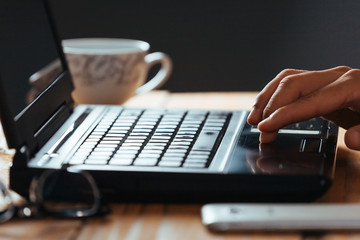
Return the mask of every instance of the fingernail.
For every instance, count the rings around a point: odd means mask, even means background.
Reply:
[[[251,109],[247,119],[248,123],[252,125],[257,125],[258,123],[261,119],[256,119],[258,118],[257,114],[258,115],[259,110],[253,106],[252,109]]]
[[[254,105],[251,109],[249,114],[248,117],[249,119],[254,113],[255,115],[256,109],[254,107]]]
[[[258,125],[258,127],[261,126],[268,124],[269,124],[269,122],[273,121],[273,118],[275,114],[275,112],[273,113],[261,121]],[[261,130],[260,128],[262,127],[258,128]]]
[[[257,125],[259,130],[261,130],[263,125],[267,123],[268,122],[268,118],[266,119],[265,119],[258,123],[258,125]]]

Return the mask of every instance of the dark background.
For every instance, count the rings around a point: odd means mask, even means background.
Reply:
[[[333,67],[339,65],[346,65],[358,68],[360,64],[360,0],[297,0],[289,1],[262,0],[252,1],[230,0],[122,0],[53,0],[52,5],[61,39],[84,37],[109,37],[138,39],[148,41],[151,45],[151,51],[162,51],[170,55],[174,62],[174,71],[169,81],[163,88],[173,91],[220,91],[259,90],[280,71],[285,68],[295,68],[315,70]]]

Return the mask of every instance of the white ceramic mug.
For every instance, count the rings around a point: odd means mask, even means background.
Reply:
[[[141,94],[159,88],[166,82],[170,75],[172,70],[172,61],[166,54],[159,52],[149,53],[150,45],[146,42],[137,40],[109,38],[81,38],[79,39],[70,39],[62,41],[63,48],[75,88],[72,95],[76,103],[85,104],[121,104],[136,94]],[[149,70],[156,64],[162,64],[159,72],[151,79],[145,83]]]

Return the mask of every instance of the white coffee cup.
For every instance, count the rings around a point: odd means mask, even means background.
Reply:
[[[172,61],[166,54],[159,52],[149,53],[150,45],[146,42],[137,40],[110,38],[82,38],[78,39],[68,39],[62,41],[63,48],[75,88],[72,95],[76,103],[85,104],[121,104],[133,96],[139,94],[145,93],[160,87],[166,82],[170,75],[172,70]],[[145,83],[149,70],[156,64],[161,64],[161,68],[154,77]]]

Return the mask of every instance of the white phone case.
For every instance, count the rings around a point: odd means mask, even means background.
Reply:
[[[360,204],[270,204],[242,204],[238,203],[232,204],[207,204],[202,207],[201,213],[203,224],[212,230],[217,231],[261,230],[333,230],[356,229],[360,229]]]

